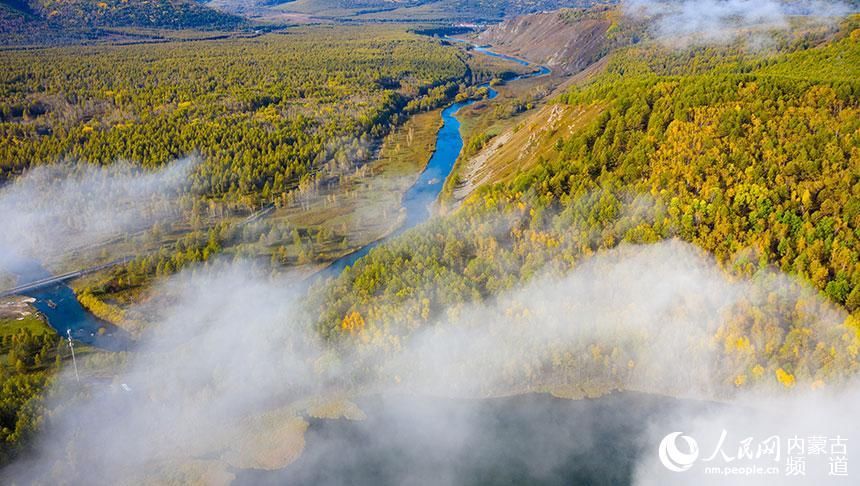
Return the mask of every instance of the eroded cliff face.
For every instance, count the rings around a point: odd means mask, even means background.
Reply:
[[[530,61],[546,65],[557,71],[568,74],[579,72],[595,62],[606,53],[608,47],[607,32],[612,24],[609,10],[595,10],[589,11],[564,9],[559,11],[518,16],[491,27],[481,33],[478,37],[478,42],[493,45],[498,51],[524,58]]]

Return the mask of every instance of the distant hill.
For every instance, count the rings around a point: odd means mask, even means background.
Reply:
[[[62,25],[83,27],[106,26],[112,27],[123,26],[169,28],[234,28],[243,22],[242,18],[217,11],[192,0],[29,0],[32,10],[42,17]]]
[[[0,0],[0,44],[43,44],[97,37],[102,34],[98,29],[114,27],[140,27],[166,29],[182,29],[186,28],[227,30],[236,28],[246,22],[242,17],[218,11],[192,0]]]
[[[72,40],[68,32],[56,28],[52,29],[48,22],[32,10],[29,4],[21,0],[0,0],[0,45],[53,43]]]
[[[352,18],[360,20],[395,20],[489,22],[516,15],[553,10],[568,7],[586,7],[597,4],[615,4],[616,0],[356,0],[295,0],[281,5],[279,9],[289,12],[301,13],[326,18]]]
[[[612,24],[610,7],[596,7],[590,10],[570,9],[517,16],[487,29],[475,38],[477,43],[490,44],[496,49],[515,56],[528,59],[566,73],[578,72],[605,55],[613,40],[606,34]]]

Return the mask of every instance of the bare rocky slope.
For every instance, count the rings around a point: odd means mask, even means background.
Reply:
[[[478,43],[491,44],[498,51],[549,66],[554,70],[568,74],[580,71],[592,64],[605,54],[608,46],[607,33],[612,24],[609,10],[597,9],[588,11],[568,9],[558,11],[518,16],[491,27],[479,34],[477,38]]]

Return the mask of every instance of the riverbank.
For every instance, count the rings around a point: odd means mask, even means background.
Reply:
[[[517,131],[517,127],[543,105],[554,89],[561,81],[561,77],[548,67],[539,65],[528,60],[491,51],[492,46],[477,46],[468,39],[449,37],[451,41],[466,44],[472,44],[474,50],[496,58],[532,68],[531,73],[493,85],[496,95],[490,100],[485,100],[467,107],[460,113],[461,123],[461,134],[464,141],[464,149],[459,156],[440,196],[441,207],[447,212],[452,209],[466,187],[469,193],[485,181],[475,179],[471,169],[473,158],[489,158],[494,151],[508,142],[513,132]]]
[[[23,330],[28,330],[34,335],[41,335],[55,332],[50,326],[49,326],[38,312],[33,306],[36,300],[34,298],[22,296],[11,296],[0,298],[0,336],[7,336],[14,335]]]

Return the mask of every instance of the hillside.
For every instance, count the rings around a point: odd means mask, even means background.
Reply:
[[[800,311],[813,297],[792,303],[750,301],[738,306],[712,337],[722,355],[711,379],[719,394],[728,394],[750,383],[834,382],[858,369],[858,318],[860,311],[860,174],[860,19],[854,17],[833,36],[825,32],[785,46],[780,52],[748,50],[735,45],[674,51],[650,42],[611,54],[602,73],[590,76],[516,129],[484,160],[487,168],[502,168],[492,177],[478,178],[486,184],[464,202],[460,209],[375,250],[327,286],[317,289],[320,332],[331,340],[348,342],[375,354],[390,351],[390,344],[403,342],[420,329],[476,303],[486,302],[543,274],[565,275],[589,257],[625,243],[652,243],[665,240],[685,240],[711,255],[729,276],[767,281],[773,269],[787,273],[851,316],[824,329],[809,325],[804,317],[824,311]],[[561,349],[549,359],[538,362],[527,352],[505,358],[512,384],[524,385],[572,369],[587,369],[589,352],[610,370],[624,369],[639,345],[622,336],[579,348]],[[588,375],[589,386],[625,387],[613,370],[611,376]],[[512,309],[528,326],[538,309]]]
[[[103,29],[118,27],[136,27],[174,29],[232,30],[244,24],[244,18],[220,12],[192,0],[24,0],[4,0],[0,5],[0,25],[2,29],[0,44],[52,44],[100,38],[110,34]]]
[[[527,59],[565,73],[577,72],[590,65],[607,52],[611,41],[606,34],[613,22],[609,17],[611,10],[599,8],[591,10],[565,10],[518,16],[484,30],[476,38],[476,43],[489,44],[501,52],[518,57]]]
[[[531,163],[547,148],[538,146],[545,140],[540,134],[563,125],[581,124],[583,119],[568,122],[567,118],[557,106],[551,106],[552,114],[533,116],[533,109],[543,109],[546,102],[565,90],[567,86],[594,77],[605,67],[607,54],[620,48],[638,43],[646,34],[647,24],[639,19],[621,15],[616,8],[598,5],[588,9],[570,9],[519,16],[489,27],[479,33],[464,35],[471,43],[489,45],[493,50],[549,67],[551,71],[548,75],[512,85],[500,84],[498,98],[490,102],[477,104],[464,110],[462,132],[468,143],[447,183],[443,201],[454,195],[455,200],[462,200],[478,185],[496,180]],[[486,164],[490,156],[495,160],[492,164]]]
[[[174,29],[189,28],[230,29],[243,23],[240,17],[218,12],[192,0],[62,0],[31,0],[31,8],[42,17],[65,27],[107,27],[128,26],[170,28]]]
[[[51,32],[47,22],[32,13],[28,4],[21,2],[5,1],[0,3],[0,44],[34,44],[41,41],[66,38],[66,36]]]

